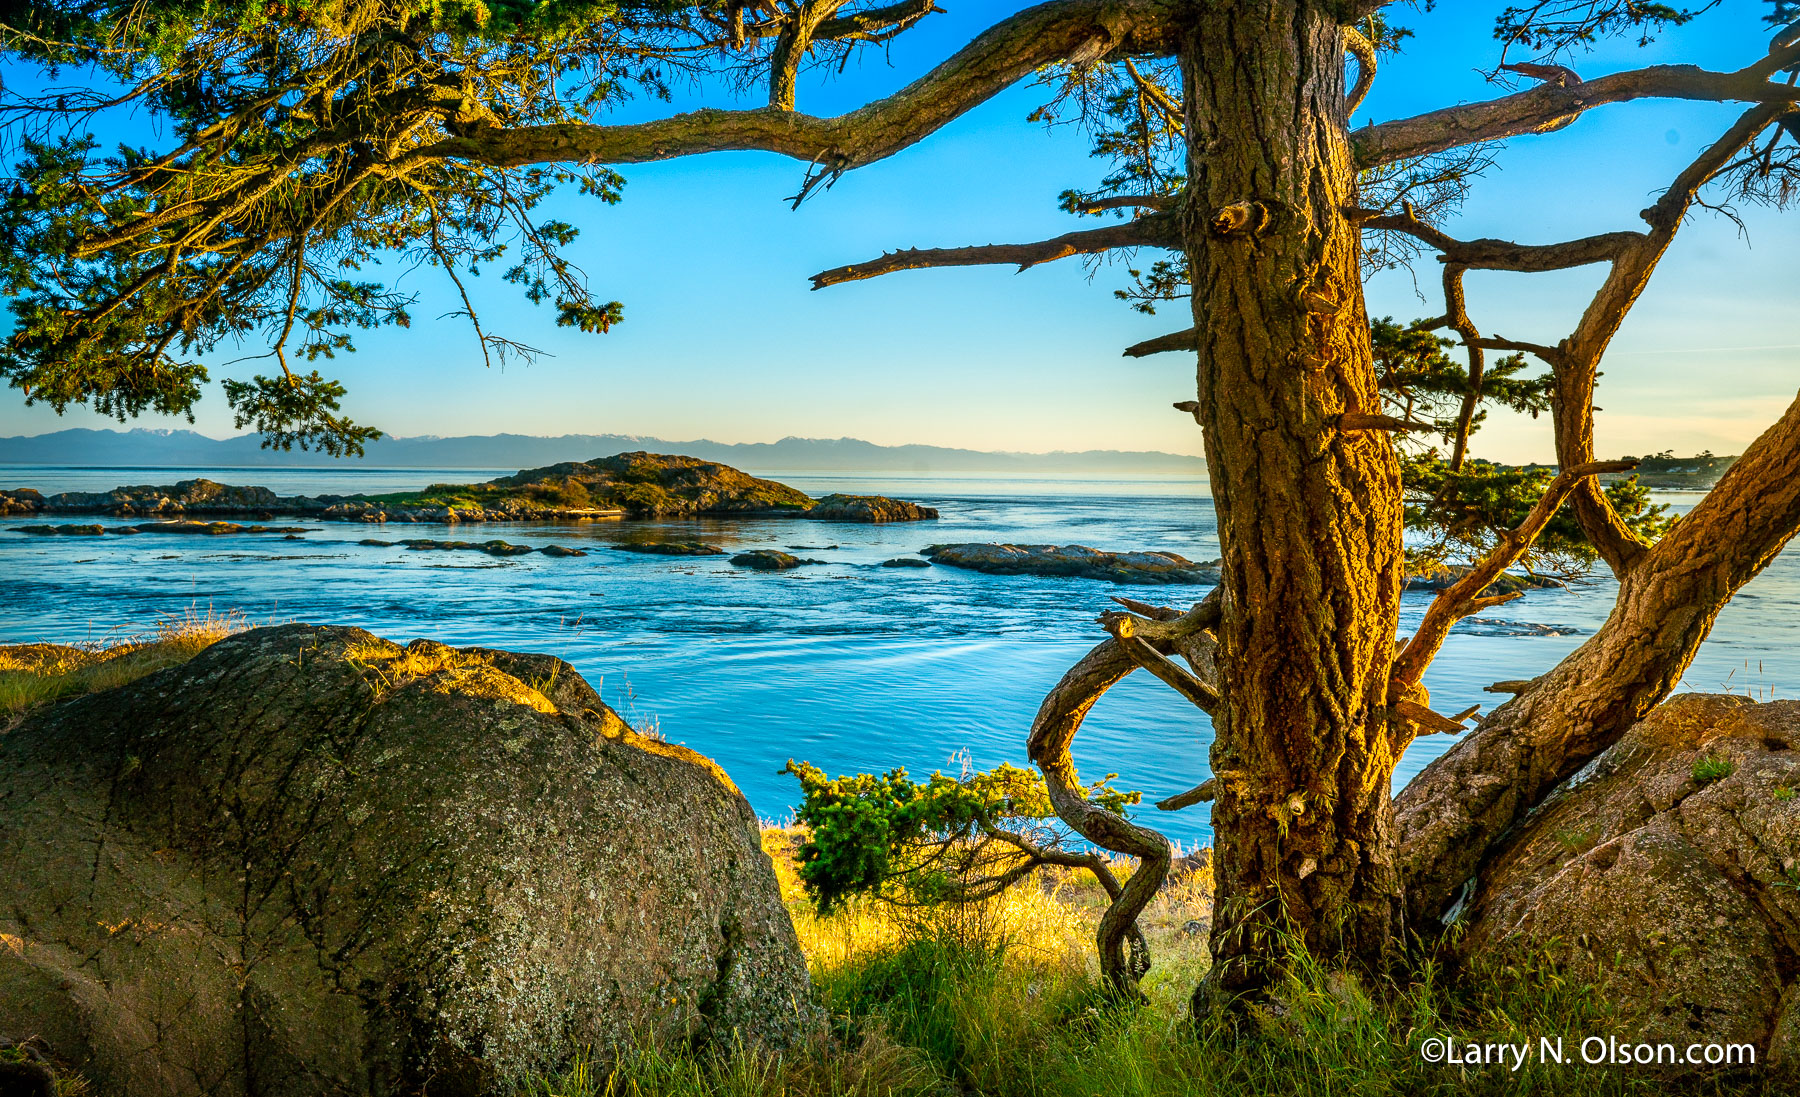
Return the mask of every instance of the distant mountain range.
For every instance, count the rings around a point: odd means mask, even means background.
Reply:
[[[80,428],[38,435],[0,438],[0,464],[144,467],[311,467],[524,469],[636,450],[685,455],[724,463],[754,473],[799,472],[843,473],[874,472],[1015,474],[1205,475],[1204,459],[1155,451],[1098,450],[1039,454],[983,451],[920,445],[884,446],[855,439],[813,439],[789,437],[773,443],[720,443],[707,440],[681,441],[617,434],[542,436],[507,434],[481,436],[384,438],[369,444],[363,459],[334,459],[311,452],[262,450],[258,435],[218,439],[187,430],[99,430]]]

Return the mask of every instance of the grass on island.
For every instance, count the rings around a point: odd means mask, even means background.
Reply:
[[[185,615],[163,618],[150,633],[101,644],[62,645],[45,643],[0,647],[0,729],[10,726],[30,710],[54,701],[123,686],[154,672],[186,662],[217,641],[251,626],[242,613],[220,613],[190,609]]]
[[[1434,962],[1420,960],[1407,978],[1379,988],[1303,961],[1287,975],[1271,1008],[1254,1013],[1244,1032],[1188,1022],[1188,995],[1207,967],[1205,936],[1193,924],[1210,916],[1209,874],[1161,894],[1142,920],[1155,963],[1142,985],[1149,1003],[1134,1009],[1111,1004],[1101,992],[1091,938],[1103,897],[1085,877],[1044,878],[985,904],[906,910],[861,901],[823,919],[812,912],[793,873],[794,832],[772,829],[764,832],[822,1002],[832,1017],[829,1037],[783,1055],[747,1050],[706,1057],[642,1046],[610,1066],[581,1057],[560,1077],[534,1080],[520,1097],[1186,1097],[1281,1094],[1299,1097],[1452,1097],[1527,1093],[1595,1097],[1672,1092],[1668,1080],[1647,1069],[1583,1065],[1576,1050],[1583,1037],[1621,1032],[1593,987],[1563,978],[1548,964],[1520,963],[1450,975]],[[1562,1035],[1571,1065],[1428,1066],[1419,1053],[1424,1038],[1442,1034],[1477,1043],[1529,1043]],[[1758,1067],[1753,1076],[1711,1076],[1680,1091],[1724,1094],[1789,1093]]]

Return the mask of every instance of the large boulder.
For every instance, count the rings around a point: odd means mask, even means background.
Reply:
[[[35,714],[0,739],[0,1040],[31,1040],[110,1097],[317,1097],[334,1094],[487,1094],[584,1048],[602,1055],[625,1042],[784,1044],[811,1030],[815,1015],[803,959],[748,804],[714,763],[688,750],[635,734],[567,664],[554,658],[415,642],[404,649],[359,629],[297,626],[260,629],[221,641],[184,665]]]
[[[1532,813],[1505,851],[1483,871],[1466,913],[1469,947],[1486,950],[1518,947],[1559,960],[1578,978],[1593,980],[1629,1028],[1613,1035],[1630,1042],[1669,1043],[1684,1049],[1693,1042],[1752,1043],[1763,1060],[1794,1062],[1800,1051],[1800,989],[1800,794],[1800,701],[1756,703],[1742,696],[1682,694],[1664,703]]]

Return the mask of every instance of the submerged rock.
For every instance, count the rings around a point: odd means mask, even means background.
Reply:
[[[1482,873],[1466,914],[1469,948],[1547,951],[1576,979],[1593,981],[1629,1027],[1616,1036],[1634,1043],[1748,1042],[1759,1047],[1758,1063],[1800,1061],[1800,991],[1795,964],[1800,948],[1800,701],[1756,703],[1742,696],[1681,694],[1664,703],[1535,810],[1509,845]]]
[[[163,522],[126,526],[113,527],[110,532],[117,534],[159,533],[212,535],[235,534],[300,534],[314,531],[307,527],[287,526],[242,525],[227,521],[172,520]]]
[[[552,544],[538,548],[515,544],[499,539],[477,542],[456,540],[410,539],[395,542],[374,538],[363,538],[356,543],[361,547],[403,547],[415,551],[474,551],[500,557],[526,555],[535,552],[557,558],[585,557],[587,552]]]
[[[105,527],[98,524],[63,524],[61,525],[33,525],[12,527],[12,532],[40,536],[99,536],[105,533]]]
[[[821,561],[798,558],[782,551],[765,549],[745,552],[733,556],[730,561],[732,565],[767,571],[786,570],[809,564],[821,563]]]
[[[822,498],[804,513],[806,517],[818,520],[878,523],[936,520],[939,516],[936,509],[882,496],[865,496],[834,494]]]
[[[726,554],[724,549],[714,545],[697,542],[621,542],[608,546],[617,550],[642,554],[680,556],[711,556]]]
[[[933,563],[991,573],[1091,578],[1124,583],[1148,584],[1175,583],[1211,584],[1219,581],[1218,562],[1198,563],[1173,553],[1157,552],[1112,553],[1078,545],[1063,546],[966,543],[930,546],[921,552]]]
[[[453,541],[426,539],[408,539],[397,543],[413,551],[474,551],[501,557],[530,554],[535,551],[532,547],[512,544],[503,540],[496,539],[483,542]]]
[[[715,764],[684,748],[638,736],[560,659],[415,642],[404,649],[358,629],[293,626],[260,629],[223,640],[184,665],[38,712],[0,738],[0,1040],[38,1039],[53,1060],[81,1072],[97,1093],[149,1097],[313,1097],[323,1094],[503,1092],[525,1072],[550,1072],[580,1048],[597,1054],[651,1040],[663,1046],[786,1045],[814,1027],[807,971],[750,807]]]
[[[932,564],[928,560],[918,557],[899,557],[882,562],[879,566],[887,568],[929,568]]]

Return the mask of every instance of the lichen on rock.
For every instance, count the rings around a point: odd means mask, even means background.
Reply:
[[[1757,703],[1741,695],[1680,694],[1662,704],[1537,808],[1498,858],[1483,870],[1465,914],[1468,949],[1549,953],[1575,978],[1591,980],[1621,1014],[1620,1039],[1685,1046],[1694,1041],[1753,1043],[1769,1063],[1800,1061],[1800,773],[1800,701]]]
[[[687,749],[639,736],[562,660],[417,641],[403,648],[357,629],[292,625],[252,631],[221,641],[184,665],[37,713],[0,739],[0,925],[0,1038],[36,1037],[106,1093],[138,1097],[403,1093],[485,1093],[585,1048],[601,1056],[628,1041],[791,1043],[816,1025],[805,966],[748,804],[714,764]]]

